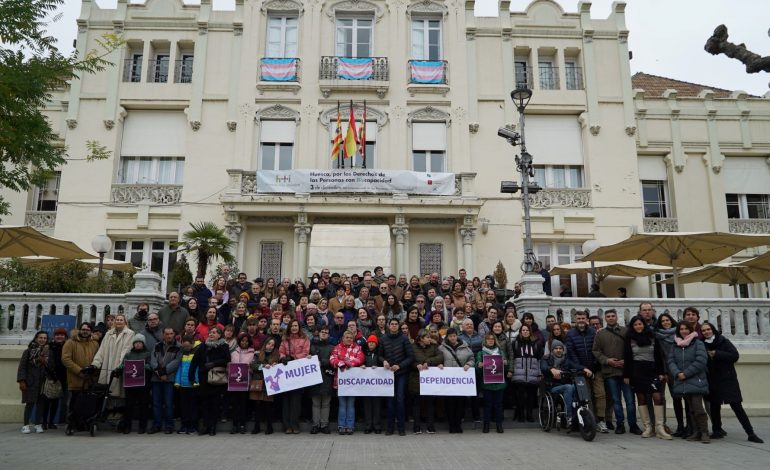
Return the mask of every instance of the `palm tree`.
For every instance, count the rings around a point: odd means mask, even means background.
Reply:
[[[184,233],[180,242],[175,243],[181,252],[195,252],[197,256],[197,261],[198,265],[197,272],[198,277],[205,276],[210,259],[220,258],[226,262],[230,262],[234,261],[234,257],[230,252],[233,242],[225,233],[224,229],[211,222],[201,222],[197,224],[189,223],[192,229]]]

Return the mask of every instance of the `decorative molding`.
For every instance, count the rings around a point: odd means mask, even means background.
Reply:
[[[201,122],[199,121],[190,121],[190,125],[192,130],[194,131],[198,131],[201,127]]]
[[[173,205],[178,204],[181,198],[183,185],[156,185],[148,184],[144,185],[136,184],[113,184],[111,191],[111,202],[115,204],[129,204],[150,203],[154,205]]]
[[[388,123],[388,116],[387,112],[382,111],[367,104],[367,120],[376,120],[379,131]],[[337,110],[337,106],[328,108],[319,115],[319,121],[325,128],[334,120],[336,120]],[[353,103],[355,119],[360,120],[363,114],[363,106],[359,104]],[[341,103],[339,109],[341,115],[347,117],[350,113],[350,104],[349,103]]]
[[[553,189],[542,190],[534,194],[530,194],[530,207],[537,208],[567,207],[580,208],[587,208],[591,207],[591,189]]]
[[[644,232],[648,233],[667,232],[678,232],[678,218],[643,218],[643,224]]]
[[[729,229],[729,233],[759,234],[766,234],[770,233],[770,219],[728,219]]]
[[[250,216],[245,218],[246,223],[252,223],[265,224],[269,223],[276,224],[285,224],[289,225],[293,223],[293,218],[289,216]]]
[[[241,187],[240,191],[242,195],[256,194],[256,172],[250,172],[248,173],[243,173],[241,181]]]
[[[454,218],[412,218],[408,220],[410,225],[456,225],[458,221]]]
[[[473,123],[469,123],[469,132],[473,134],[477,133],[479,129],[479,123],[475,122],[471,122]]]
[[[77,128],[78,122],[78,120],[76,119],[66,119],[66,124],[69,129],[72,130],[76,128]]]
[[[440,15],[444,17],[448,17],[449,10],[446,4],[428,0],[416,0],[409,4],[406,9],[406,15],[411,18],[414,15],[431,15],[436,16]]]
[[[237,121],[233,121],[230,120],[226,121],[226,125],[229,131],[234,132],[237,128]]]
[[[335,21],[338,13],[350,13],[357,14],[371,12],[374,16],[375,22],[379,22],[384,15],[385,11],[388,7],[387,4],[382,5],[364,0],[342,0],[330,4],[326,9],[326,15],[331,21]]]
[[[231,224],[226,226],[225,225],[225,229],[229,238],[234,242],[237,243],[243,230],[242,226],[238,224]]]
[[[25,215],[24,224],[37,229],[53,229],[55,226],[57,211],[27,211]]]
[[[115,121],[113,120],[104,120],[103,123],[105,127],[107,130],[111,130],[113,129],[115,125]]]
[[[467,27],[466,30],[466,40],[469,41],[474,41],[476,37],[477,29],[474,27]]]
[[[408,114],[407,119],[407,126],[411,126],[413,121],[421,122],[425,121],[430,122],[444,122],[448,128],[451,123],[451,118],[450,114],[432,106],[428,106],[416,110]]]
[[[475,237],[476,227],[462,227],[459,229],[459,233],[462,238],[462,245],[472,245]]]
[[[601,127],[600,125],[591,125],[589,129],[591,134],[594,136],[596,136],[599,134]]]
[[[313,221],[314,224],[345,224],[368,225],[388,225],[389,223],[388,219],[383,217],[356,217],[351,215],[347,217],[336,217],[332,216],[326,217],[316,217]]]
[[[295,225],[294,231],[298,242],[305,244],[308,242],[308,238],[311,233],[312,229],[310,225]]]
[[[634,136],[636,132],[637,128],[634,126],[627,126],[625,129],[626,134],[629,136]]]
[[[208,32],[208,23],[198,23],[198,34],[201,35],[206,35]]]
[[[242,36],[243,32],[243,28],[242,24],[240,25],[234,25],[233,28],[233,32],[234,36]]]
[[[290,0],[271,0],[262,4],[260,10],[263,15],[266,15],[271,12],[297,12],[300,16],[304,13],[304,8],[301,2]]]
[[[460,106],[458,106],[452,110],[452,115],[457,119],[458,123],[462,123],[466,121],[465,120],[467,113],[466,109]]]
[[[266,107],[259,110],[255,113],[255,121],[258,125],[261,120],[293,120],[297,126],[300,121],[300,112],[294,110],[280,104]]]
[[[401,245],[405,244],[409,231],[407,227],[401,225],[392,227],[391,232],[395,237],[395,243]]]

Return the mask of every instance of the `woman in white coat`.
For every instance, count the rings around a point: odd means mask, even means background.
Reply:
[[[125,355],[132,347],[132,340],[135,333],[129,329],[125,314],[117,314],[114,321],[114,328],[108,331],[103,339],[99,348],[92,362],[92,365],[101,369],[98,382],[102,384],[108,384],[110,379],[110,375],[113,370],[122,364],[123,359]],[[110,390],[110,396],[123,398],[122,377],[113,380]]]

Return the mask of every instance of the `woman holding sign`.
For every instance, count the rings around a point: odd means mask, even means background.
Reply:
[[[466,370],[474,366],[474,357],[470,347],[459,339],[457,330],[450,327],[443,342],[439,348],[444,358],[444,367],[462,367]],[[464,397],[454,396],[447,396],[445,400],[445,405],[450,433],[463,433],[461,421],[464,410]]]
[[[505,374],[506,368],[504,364],[506,353],[500,349],[497,343],[497,336],[493,333],[488,333],[485,337],[482,349],[476,356],[477,369],[481,380],[481,388],[484,392],[483,433],[489,433],[491,414],[494,409],[497,433],[503,433],[503,409],[502,404],[504,392],[506,387],[505,380]],[[502,324],[496,321],[495,325],[499,325],[502,330]],[[485,361],[484,357],[489,355],[489,359]]]
[[[351,367],[358,367],[364,363],[364,355],[362,349],[354,340],[354,335],[351,330],[347,330],[343,335],[342,342],[335,346],[331,353],[329,361],[331,365],[337,372],[334,382],[336,389],[337,379],[339,372]],[[351,396],[339,396],[338,418],[337,422],[338,426],[338,434],[343,435],[352,435],[354,430],[355,422],[355,397]]]
[[[294,319],[289,322],[285,335],[280,343],[279,352],[281,361],[284,365],[292,360],[301,359],[309,356],[310,348],[310,340],[301,331],[300,325],[298,320]],[[296,389],[284,393],[282,400],[282,417],[285,434],[300,434],[299,417],[303,389]]]
[[[199,346],[192,359],[188,373],[190,383],[200,383],[199,395],[205,428],[201,428],[199,435],[208,434],[212,436],[216,435],[216,424],[220,415],[220,411],[226,386],[226,373],[222,371],[230,361],[230,349],[223,337],[223,332],[217,326],[209,329],[207,341]],[[216,378],[224,375],[225,381],[221,383],[211,383],[209,378]]]
[[[252,409],[249,405],[249,391],[228,391],[228,396],[232,409],[232,426],[230,434],[234,434],[238,433],[242,434],[246,434],[246,425]],[[238,336],[238,348],[231,353],[231,362],[238,364],[251,364],[255,353],[251,339],[247,333],[241,332]]]

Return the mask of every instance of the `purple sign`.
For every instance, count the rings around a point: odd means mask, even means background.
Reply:
[[[142,360],[124,360],[123,381],[124,388],[141,387],[145,387],[145,362]]]
[[[487,355],[483,357],[483,384],[497,384],[504,383],[504,370],[503,359],[501,355]]]
[[[245,363],[228,363],[228,391],[239,392],[245,392],[249,391],[249,384],[250,376],[249,365]]]

